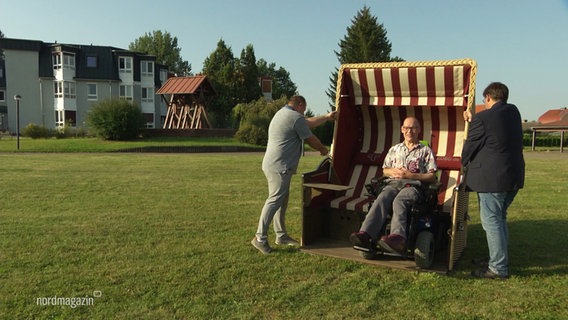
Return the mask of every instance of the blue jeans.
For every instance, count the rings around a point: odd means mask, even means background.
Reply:
[[[506,220],[507,216],[507,210],[513,201],[518,191],[518,190],[499,193],[478,193],[478,198],[480,210],[480,217],[482,226],[486,233],[487,242],[489,251],[489,269],[496,274],[503,276],[507,276],[509,271],[508,268],[508,228]]]
[[[274,172],[264,171],[268,184],[268,196],[263,207],[259,220],[256,236],[258,241],[265,242],[267,239],[267,235],[270,224],[273,221],[274,230],[277,238],[279,238],[287,233],[285,225],[285,215],[288,205],[290,185],[293,173],[289,170],[282,172]]]

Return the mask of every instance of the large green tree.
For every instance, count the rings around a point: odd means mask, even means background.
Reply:
[[[156,56],[156,62],[168,66],[169,70],[180,76],[186,76],[191,74],[191,65],[181,57],[181,48],[178,47],[178,41],[177,37],[172,37],[168,31],[155,30],[150,33],[146,33],[137,39],[129,45],[129,50],[151,55]]]
[[[208,111],[212,118],[214,127],[227,127],[229,124],[231,109],[238,103],[237,92],[236,69],[235,65],[236,61],[232,52],[231,48],[227,46],[224,40],[220,39],[217,44],[217,48],[206,58],[203,64],[203,72],[212,84],[216,91],[216,95],[212,100],[212,104]]]
[[[247,103],[255,100],[262,96],[259,80],[260,75],[257,65],[253,46],[250,43],[246,48],[241,51],[241,56],[236,65],[237,67],[237,87],[238,99],[240,103]]]
[[[347,33],[339,43],[339,51],[334,51],[340,64],[354,63],[402,61],[400,57],[391,57],[391,52],[392,46],[387,37],[387,32],[383,25],[377,21],[377,17],[372,15],[369,7],[364,6],[351,21],[351,25],[347,27]],[[330,78],[330,87],[326,93],[330,99],[330,106],[334,106],[336,94],[336,89],[338,73],[338,68],[335,69]]]

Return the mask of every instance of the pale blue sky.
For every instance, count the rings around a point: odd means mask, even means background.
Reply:
[[[237,57],[246,45],[253,44],[257,59],[262,58],[288,70],[300,93],[308,99],[308,107],[317,114],[328,112],[328,100],[325,92],[329,86],[329,76],[338,63],[334,53],[357,11],[366,4],[386,29],[388,38],[392,43],[392,55],[400,56],[408,61],[471,58],[478,62],[477,103],[484,86],[493,81],[502,81],[510,87],[510,102],[518,106],[524,119],[535,120],[547,110],[568,106],[568,0],[431,0],[291,0],[283,1],[261,0],[187,0],[173,1],[119,0],[79,1],[1,0],[0,5],[0,29],[6,37],[75,44],[90,44],[125,48],[138,37],[154,30],[167,31],[177,37],[183,59],[190,62],[194,73],[201,71],[203,61],[216,47],[217,42],[222,38]]]

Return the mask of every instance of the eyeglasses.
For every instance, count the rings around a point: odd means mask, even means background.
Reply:
[[[418,127],[414,126],[410,127],[406,126],[404,126],[403,125],[402,130],[407,131],[411,131],[409,130],[416,131],[418,130]]]

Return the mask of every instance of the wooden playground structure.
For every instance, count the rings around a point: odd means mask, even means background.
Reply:
[[[212,128],[206,112],[206,103],[208,97],[215,95],[215,91],[206,76],[200,75],[189,77],[170,77],[156,93],[161,95],[168,107],[163,129],[199,129]]]

